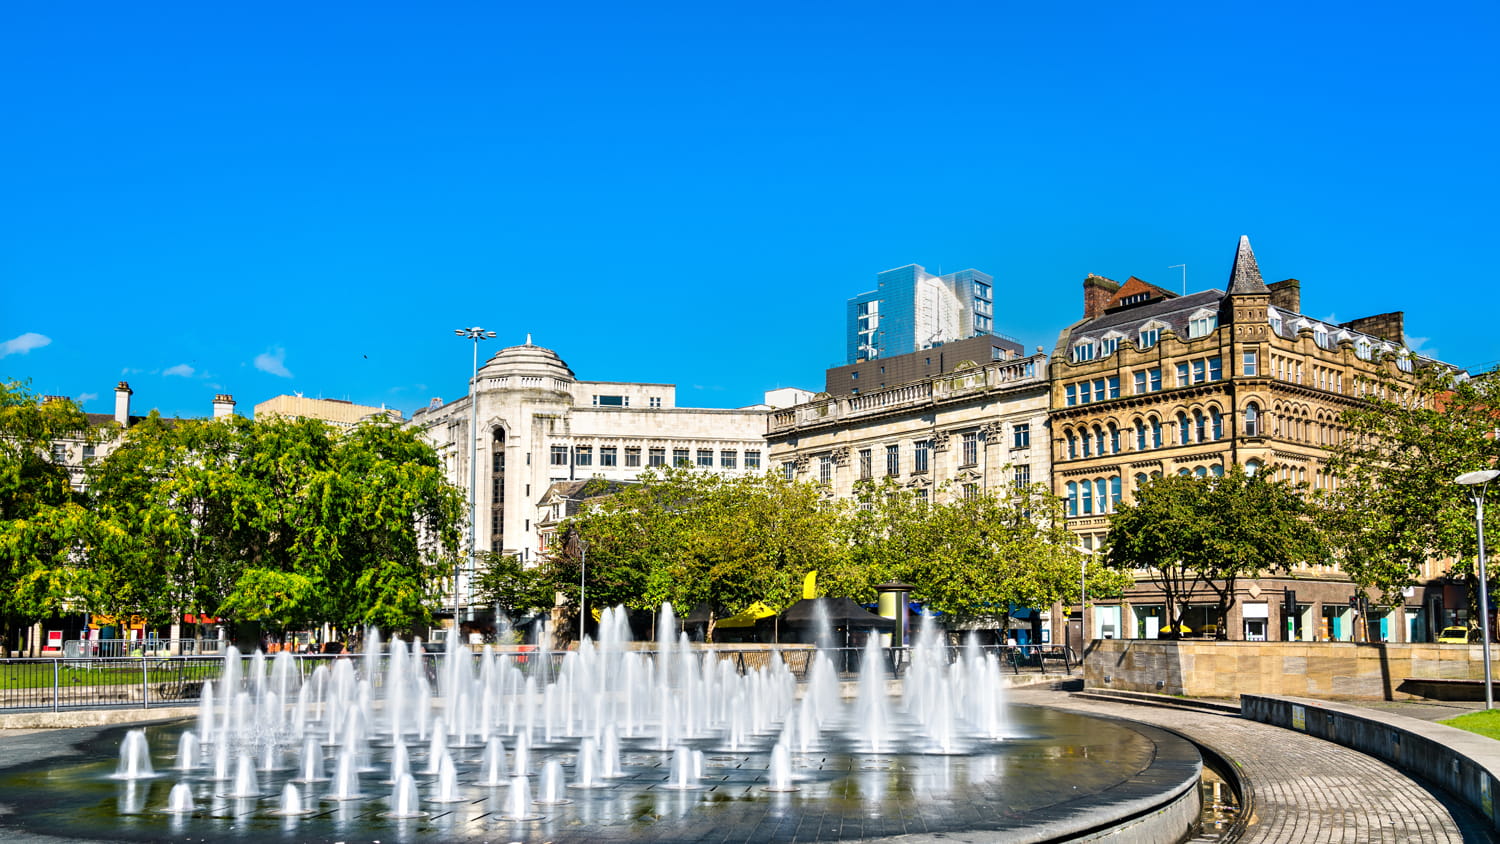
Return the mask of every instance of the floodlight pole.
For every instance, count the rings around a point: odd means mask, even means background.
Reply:
[[[478,341],[496,337],[495,331],[487,331],[477,326],[453,330],[456,335],[473,341],[473,364],[469,392],[469,399],[471,404],[468,496],[469,500],[469,521],[468,552],[470,575],[470,589],[477,566],[477,502],[476,498],[477,470],[477,356]],[[460,606],[460,563],[456,560],[454,569],[453,590],[454,612],[453,619],[454,629],[458,629]],[[465,601],[469,607],[472,621],[472,601]]]
[[[1476,511],[1479,593],[1486,711],[1494,708],[1490,646],[1490,629],[1488,591],[1484,534],[1484,508],[1488,484],[1500,476],[1500,470],[1487,470],[1467,473],[1455,479],[1458,484],[1467,486]]]

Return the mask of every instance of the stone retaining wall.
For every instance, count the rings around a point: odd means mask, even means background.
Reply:
[[[1335,703],[1244,695],[1241,699],[1242,717],[1298,731],[1374,756],[1459,798],[1487,819],[1493,829],[1500,830],[1500,816],[1496,810],[1496,779],[1500,772],[1500,745],[1491,739],[1451,727],[1380,712],[1361,711],[1356,707],[1342,707]]]
[[[1085,651],[1085,686],[1197,697],[1233,698],[1242,694],[1278,695],[1333,699],[1420,699],[1419,695],[1401,689],[1407,678],[1483,680],[1482,651],[1479,645],[1401,644],[1395,643],[1118,640],[1094,640]],[[1500,665],[1500,647],[1492,646],[1492,660]]]

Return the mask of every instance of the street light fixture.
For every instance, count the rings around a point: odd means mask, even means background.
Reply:
[[[1491,667],[1489,607],[1484,536],[1484,507],[1488,484],[1500,477],[1500,470],[1483,470],[1467,473],[1458,477],[1455,482],[1467,487],[1476,510],[1479,592],[1482,638],[1486,710],[1494,708]]]
[[[494,338],[496,333],[476,326],[454,330],[455,335],[473,341],[473,367],[469,390],[469,397],[471,408],[470,430],[469,479],[468,495],[470,507],[469,538],[469,564],[471,585],[477,566],[477,507],[476,494],[477,472],[477,345],[481,340]],[[459,623],[460,592],[459,588],[460,564],[455,560],[454,579],[454,626],[456,630]],[[472,601],[465,601],[469,607],[472,614]]]

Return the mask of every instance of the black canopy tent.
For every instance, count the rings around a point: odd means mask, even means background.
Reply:
[[[794,604],[781,614],[777,620],[781,633],[791,632],[797,641],[812,643],[817,634],[817,626],[825,620],[832,630],[843,632],[843,643],[847,646],[849,633],[855,631],[894,632],[896,620],[872,614],[849,598],[822,597],[814,599],[803,599]]]

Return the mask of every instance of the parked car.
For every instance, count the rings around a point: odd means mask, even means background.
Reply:
[[[1462,626],[1445,627],[1440,633],[1437,640],[1440,643],[1465,644],[1479,641],[1479,631]]]

